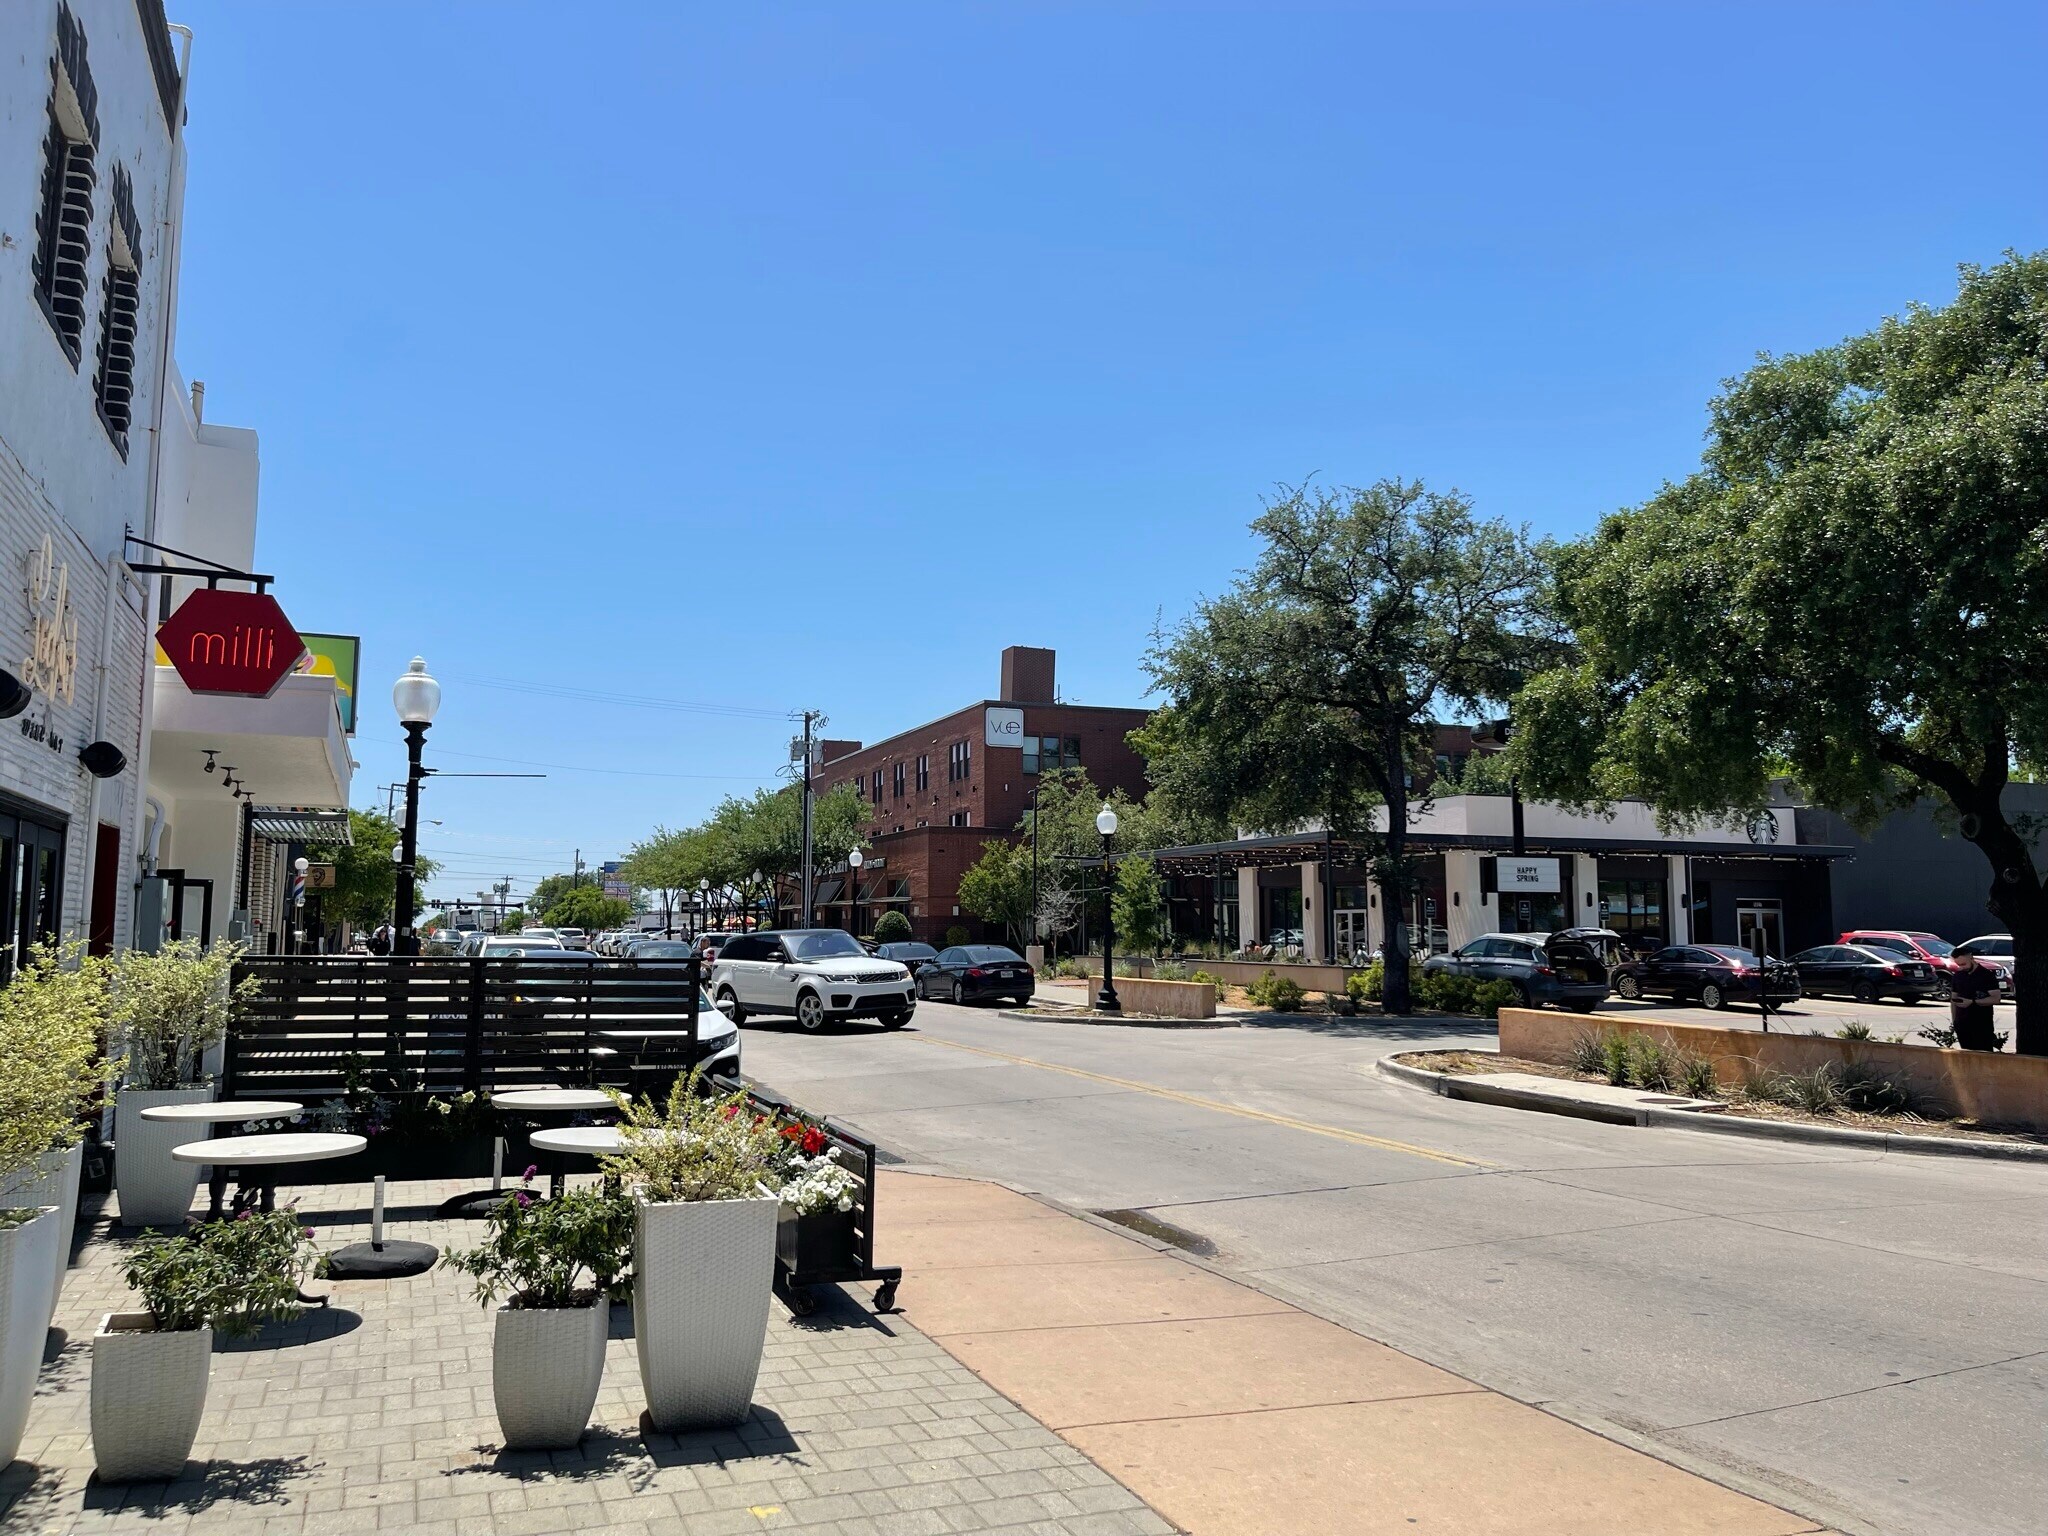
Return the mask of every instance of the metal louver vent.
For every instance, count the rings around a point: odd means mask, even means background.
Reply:
[[[75,361],[80,354],[85,326],[93,198],[97,180],[92,147],[87,141],[69,139],[53,114],[45,149],[45,164],[33,275],[52,322]]]
[[[139,300],[139,278],[134,268],[109,265],[103,313],[98,371],[95,378],[95,395],[106,424],[125,454],[132,412]]]

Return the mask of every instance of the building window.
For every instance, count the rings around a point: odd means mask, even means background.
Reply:
[[[1023,772],[1028,775],[1064,768],[1079,767],[1081,762],[1080,741],[1078,737],[1043,736],[1025,738],[1022,748],[1023,756]]]
[[[905,797],[906,790],[906,770],[904,762],[898,761],[892,766],[892,798],[899,800]]]
[[[955,812],[949,816],[949,827],[962,828],[969,826],[968,813],[964,812]]]
[[[958,782],[968,779],[971,771],[971,749],[968,741],[958,741],[949,746],[948,778],[950,782]]]
[[[125,168],[116,161],[113,170],[113,215],[102,307],[98,361],[94,381],[95,402],[104,425],[119,451],[126,457],[132,414],[140,288],[139,273],[140,228],[133,210],[132,191]]]
[[[920,792],[928,791],[930,778],[928,754],[920,754],[916,761],[916,789]]]
[[[882,769],[878,767],[872,772],[872,799],[878,806],[882,798]]]
[[[91,220],[96,177],[92,144],[82,137],[72,137],[61,121],[53,93],[31,270],[34,284],[45,313],[75,367],[80,359],[86,319]]]
[[[865,782],[862,777],[857,776],[851,781],[854,792],[858,798],[865,799]]]
[[[1669,942],[1666,912],[1666,881],[1657,878],[1631,879],[1602,878],[1598,885],[1598,912],[1601,925],[1625,936],[1634,950],[1649,950],[1658,948]]]

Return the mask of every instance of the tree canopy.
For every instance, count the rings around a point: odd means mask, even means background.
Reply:
[[[1963,270],[1957,299],[1944,309],[1914,308],[1868,333],[1808,354],[1763,358],[1712,402],[1708,448],[1699,472],[1605,521],[1558,557],[1559,612],[1575,633],[1582,659],[1532,680],[1516,701],[1514,759],[1526,790],[1570,804],[1639,795],[1676,818],[1715,816],[1764,804],[1774,775],[1788,771],[1810,797],[1865,824],[1923,796],[1943,805],[1986,858],[1990,910],[2008,924],[2015,943],[2018,1049],[2048,1053],[2048,900],[2030,826],[2008,813],[2003,794],[2014,773],[2048,765],[2048,254]]]
[[[577,927],[588,933],[604,932],[623,927],[632,917],[633,907],[629,901],[605,895],[600,886],[584,883],[567,890],[542,912],[542,921],[550,927]]]
[[[1549,643],[1543,548],[1503,521],[1475,519],[1468,498],[1391,478],[1362,489],[1285,489],[1251,526],[1264,546],[1253,568],[1152,646],[1147,666],[1167,705],[1142,734],[1154,780],[1172,803],[1197,815],[1274,832],[1313,822],[1368,850],[1387,910],[1387,1007],[1398,1012],[1409,1006],[1405,895],[1412,880],[1406,838],[1411,804],[1423,800],[1434,722],[1448,708],[1475,710],[1508,697]],[[1374,812],[1385,807],[1387,831],[1377,832]]]
[[[328,920],[342,920],[358,931],[372,929],[392,919],[396,882],[392,850],[400,844],[401,830],[397,822],[382,812],[350,808],[349,815],[352,842],[349,846],[315,849],[313,855],[334,862],[337,880],[333,889],[323,893],[323,916]],[[439,872],[439,862],[417,855],[414,874],[415,906],[423,905],[425,885]]]

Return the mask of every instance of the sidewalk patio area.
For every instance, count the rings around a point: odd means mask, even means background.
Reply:
[[[1154,1536],[1174,1529],[1079,1450],[1042,1425],[898,1315],[875,1317],[866,1294],[822,1289],[817,1312],[801,1320],[775,1304],[751,1417],[733,1430],[674,1435],[644,1432],[629,1308],[615,1308],[604,1381],[589,1434],[574,1452],[502,1452],[491,1392],[491,1313],[472,1299],[466,1278],[443,1267],[413,1279],[325,1283],[332,1304],[216,1349],[206,1413],[185,1476],[170,1482],[102,1486],[93,1477],[88,1398],[92,1334],[102,1314],[129,1304],[119,1267],[136,1233],[113,1226],[107,1211],[80,1219],[85,1238],[60,1302],[20,1461],[0,1473],[0,1528],[13,1533],[330,1533],[391,1530],[430,1536],[566,1533],[787,1533],[791,1536],[930,1536],[958,1532],[1028,1531],[1045,1536]],[[481,1222],[436,1219],[436,1206],[462,1184],[417,1182],[389,1186],[389,1235],[461,1248],[481,1239]],[[368,1238],[368,1186],[281,1188],[326,1250]]]

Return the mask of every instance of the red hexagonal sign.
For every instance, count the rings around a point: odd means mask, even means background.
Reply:
[[[157,642],[192,692],[267,697],[293,668],[305,648],[303,640],[270,594],[221,589],[199,589],[190,594],[158,631]]]

